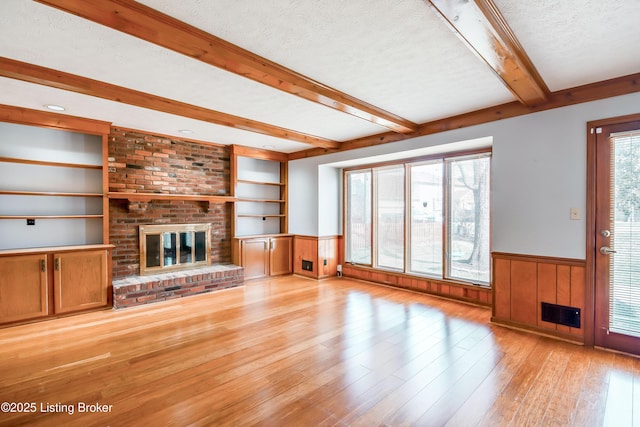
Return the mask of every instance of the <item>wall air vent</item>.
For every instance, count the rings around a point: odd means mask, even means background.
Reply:
[[[541,319],[544,321],[576,328],[581,328],[581,309],[579,308],[541,302]]]
[[[302,269],[306,271],[313,271],[313,262],[311,261],[306,260],[302,260]]]

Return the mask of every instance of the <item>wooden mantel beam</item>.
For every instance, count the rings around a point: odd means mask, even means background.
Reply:
[[[400,133],[409,133],[418,129],[416,124],[316,81],[257,55],[149,7],[132,0],[35,0],[41,3],[48,5],[166,48],[230,72],[302,98],[372,122]]]
[[[550,92],[540,75],[495,5],[492,0],[428,0],[427,2],[432,8],[464,43],[492,69],[521,103],[530,107],[542,104],[549,99]]]
[[[307,144],[321,148],[334,149],[340,146],[339,142],[291,130],[260,122],[173,100],[115,85],[39,66],[18,61],[0,56],[0,76],[42,85],[145,108],[203,121],[218,125],[225,126]]]

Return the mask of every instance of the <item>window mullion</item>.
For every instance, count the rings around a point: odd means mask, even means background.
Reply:
[[[371,200],[372,206],[371,223],[371,266],[377,268],[378,268],[378,258],[377,254],[378,250],[377,246],[378,242],[378,204],[377,189],[378,181],[377,176],[376,169],[371,169],[371,179],[372,183],[371,188]]]
[[[451,162],[443,160],[443,166],[442,170],[443,176],[442,195],[443,199],[443,215],[442,238],[443,249],[442,252],[442,269],[443,267],[442,275],[443,279],[448,279],[450,271],[450,238],[449,240],[450,232],[451,194],[450,188],[451,184],[450,180],[451,176]]]
[[[404,272],[406,273],[410,272],[411,254],[411,233],[412,229],[411,224],[411,206],[412,202],[411,195],[412,188],[411,187],[411,164],[405,164],[405,186],[404,207],[405,211],[404,230],[404,238],[405,242],[404,247]]]

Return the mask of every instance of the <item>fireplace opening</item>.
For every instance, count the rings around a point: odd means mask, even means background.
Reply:
[[[140,275],[153,274],[163,271],[170,271],[190,269],[200,266],[206,266],[210,264],[210,248],[211,224],[172,224],[168,225],[143,225],[139,226],[140,248]]]

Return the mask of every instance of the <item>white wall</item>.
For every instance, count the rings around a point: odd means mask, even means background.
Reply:
[[[319,195],[318,186],[318,169],[321,162],[319,158],[312,162],[290,162],[288,170],[288,189],[289,193],[288,198],[289,203],[288,214],[289,232],[294,234],[314,236],[319,236],[319,224],[318,199]],[[337,198],[337,193],[333,193],[334,198]],[[326,215],[332,215],[332,212],[327,212]]]
[[[586,225],[585,221],[586,199],[586,123],[590,121],[640,112],[640,93],[636,93],[455,130],[395,143],[293,161],[289,163],[289,231],[294,234],[321,236],[341,234],[341,208],[342,198],[339,182],[336,186],[332,178],[342,179],[338,171],[331,172],[327,165],[335,162],[409,150],[427,146],[436,146],[488,136],[493,137],[492,182],[492,251],[582,259],[586,256]],[[581,220],[570,220],[569,209],[580,208]]]
[[[342,169],[329,166],[319,166],[318,171],[318,200],[320,208],[319,215],[318,236],[324,236],[337,235],[342,234],[342,224],[341,220],[342,214],[341,208],[342,204]]]

